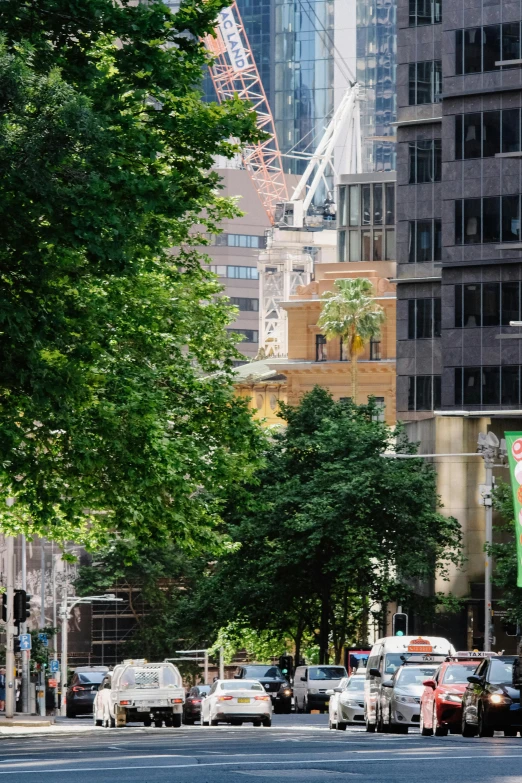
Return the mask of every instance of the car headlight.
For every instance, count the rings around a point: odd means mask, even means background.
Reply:
[[[318,689],[309,689],[309,691],[308,691],[310,695],[315,695],[319,693]]]
[[[462,694],[454,692],[446,692],[441,694],[441,700],[454,703],[461,703],[462,699]]]
[[[512,700],[508,697],[502,694],[491,694],[489,697],[490,702],[495,705],[506,704],[511,704]]]
[[[397,702],[402,703],[406,703],[411,704],[418,703],[418,699],[414,697],[410,696],[396,696],[395,698]]]
[[[345,703],[347,707],[353,708],[358,708],[359,706],[358,702],[356,701],[350,700],[346,702],[342,702]]]
[[[291,696],[292,692],[290,688],[288,687],[286,688],[285,688],[280,692],[285,696]]]

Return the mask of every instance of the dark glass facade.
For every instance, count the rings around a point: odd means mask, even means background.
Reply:
[[[522,70],[520,66],[522,7],[491,0],[470,4],[463,0],[450,0],[438,8],[416,0],[398,0],[398,32],[397,257],[398,266],[397,351],[397,407],[399,418],[416,420],[433,417],[435,413],[458,415],[463,409],[470,415],[504,416],[506,411],[521,410],[522,329],[511,324],[522,318],[522,241],[521,162]]]
[[[395,169],[395,129],[392,124],[396,119],[397,108],[396,99],[396,0],[357,0],[357,78],[364,92],[364,101],[361,107],[361,117],[363,144],[363,164],[365,172],[380,171],[390,171]]]

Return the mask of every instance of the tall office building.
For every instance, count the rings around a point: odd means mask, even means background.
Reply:
[[[390,171],[395,170],[395,128],[393,124],[396,120],[396,58],[397,46],[396,23],[396,0],[357,0],[357,77],[362,89],[361,127],[363,142],[363,167],[365,172]]]
[[[522,87],[521,52],[521,5],[492,0],[471,3],[461,0],[398,0],[398,244],[398,360],[397,411],[425,452],[456,455],[436,460],[444,511],[459,518],[463,532],[467,568],[452,573],[449,585],[456,594],[470,597],[467,608],[468,637],[458,643],[480,644],[485,634],[483,605],[485,520],[483,508],[478,505],[478,484],[485,481],[482,458],[461,456],[476,450],[478,432],[490,429],[502,438],[505,430],[520,429],[522,422],[522,330],[510,324],[521,318],[522,264],[521,208],[522,162],[521,127]],[[494,632],[499,648],[506,646],[498,623]]]

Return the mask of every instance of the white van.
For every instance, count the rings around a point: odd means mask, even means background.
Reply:
[[[326,692],[337,687],[343,677],[347,677],[347,672],[344,666],[327,665],[298,666],[295,671],[293,688],[294,696],[295,711],[309,713],[313,710],[328,711],[329,697]]]
[[[365,695],[365,716],[366,730],[374,733],[379,723],[379,705],[381,701],[381,687],[383,681],[389,679],[405,660],[414,656],[421,663],[434,662],[442,656],[455,655],[455,649],[449,641],[441,637],[401,636],[379,638],[372,648],[366,670]]]

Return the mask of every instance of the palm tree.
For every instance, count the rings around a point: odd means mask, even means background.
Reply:
[[[372,283],[367,278],[337,279],[334,284],[335,291],[324,293],[322,310],[318,323],[327,340],[340,337],[347,347],[351,363],[352,395],[353,402],[357,404],[357,391],[358,357],[363,351],[366,344],[373,339],[380,336],[381,326],[385,318],[384,309],[374,300]]]

